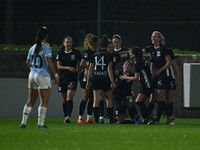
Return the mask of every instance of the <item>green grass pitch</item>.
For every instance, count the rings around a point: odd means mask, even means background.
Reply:
[[[85,124],[81,125],[76,123],[77,119],[72,119],[72,122],[69,124],[64,124],[62,118],[46,118],[46,124],[52,129],[37,129],[37,118],[29,118],[26,129],[20,129],[19,126],[22,118],[0,118],[0,150],[83,150],[143,150],[200,150],[200,119],[175,119],[175,125],[163,125],[166,119],[162,118],[160,125],[122,125],[114,124],[110,125],[92,124]]]

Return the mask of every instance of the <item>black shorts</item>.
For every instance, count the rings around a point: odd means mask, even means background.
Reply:
[[[154,78],[155,86],[155,88],[159,89],[172,90],[176,88],[175,85],[175,83],[172,79],[172,77],[169,77],[167,76],[165,71],[162,71],[158,76]]]
[[[148,97],[154,92],[154,88],[147,88],[141,87],[139,93],[146,95]]]
[[[86,87],[87,82],[80,80],[80,85],[82,89],[85,89]]]
[[[103,90],[105,92],[109,91],[110,89],[111,91],[111,86],[110,88],[111,83],[109,78],[105,78],[99,77],[100,78],[96,77],[92,77],[91,82],[91,89],[94,90]]]
[[[76,91],[77,85],[77,81],[73,81],[69,82],[65,83],[67,82],[59,82],[58,87],[58,92],[63,92],[61,93],[66,92],[68,91],[66,90],[72,90]]]

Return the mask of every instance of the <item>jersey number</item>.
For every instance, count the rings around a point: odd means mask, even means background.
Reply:
[[[97,70],[97,66],[101,66],[101,69],[104,70],[104,66],[106,66],[106,64],[104,62],[104,56],[102,56],[98,61],[97,55],[95,58],[95,65],[94,70]]]
[[[32,55],[33,62],[32,66],[34,66],[36,68],[42,68],[42,57],[40,55],[36,54],[37,55]]]

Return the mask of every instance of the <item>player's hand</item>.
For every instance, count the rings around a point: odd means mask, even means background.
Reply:
[[[68,70],[74,73],[77,73],[78,72],[76,68],[72,67],[71,68],[70,66]]]
[[[59,82],[59,78],[57,76],[55,79],[55,84],[58,84]]]
[[[89,87],[89,83],[86,84],[86,89],[87,89],[91,88]]]
[[[111,88],[114,88],[112,89],[116,88],[116,85],[114,81],[112,84],[111,82]]]
[[[123,80],[127,79],[126,78],[126,76],[122,75],[120,75],[120,79]]]

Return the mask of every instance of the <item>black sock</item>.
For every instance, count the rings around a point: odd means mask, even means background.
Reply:
[[[170,115],[169,108],[167,108],[167,106],[165,102],[163,101],[160,102],[163,108],[163,110],[169,118]]]
[[[155,103],[149,103],[148,106],[150,115],[151,115],[154,109]]]
[[[85,109],[87,101],[82,100],[80,104],[79,113],[79,115],[83,116]]]
[[[99,116],[104,116],[104,100],[100,100],[99,107]]]
[[[172,116],[173,112],[173,103],[169,103],[168,105],[167,103],[167,108],[169,112],[169,116]]]
[[[63,105],[63,111],[65,119],[67,116],[67,104],[69,103],[66,102],[61,104]]]
[[[163,110],[163,108],[161,102],[157,102],[158,105],[157,110],[156,121],[158,121],[159,123]]]
[[[131,118],[132,119],[134,119],[137,114],[137,111],[135,106],[134,106],[130,108],[128,108],[128,111]]]
[[[113,108],[107,108],[107,115],[108,119],[113,120]]]
[[[67,103],[68,103],[67,110],[67,116],[71,117],[72,112],[73,108],[73,101],[72,100],[68,100]]]
[[[140,107],[141,113],[143,118],[145,119],[150,115],[149,110],[145,103],[143,102],[137,102],[136,104]]]
[[[98,123],[99,119],[99,107],[93,107],[94,114],[95,122],[96,123]]]
[[[89,101],[87,107],[87,113],[88,115],[92,115],[93,109],[93,99],[89,99]]]

